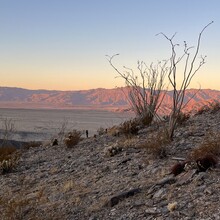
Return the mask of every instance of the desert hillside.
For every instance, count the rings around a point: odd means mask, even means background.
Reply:
[[[0,205],[1,219],[121,219],[219,219],[220,213],[219,204],[220,190],[220,181],[219,177],[220,167],[217,162],[220,154],[220,109],[210,109],[195,115],[181,123],[176,131],[173,141],[165,141],[163,134],[163,124],[157,123],[148,127],[140,128],[137,134],[128,136],[116,132],[117,128],[109,129],[100,133],[97,137],[84,137],[75,147],[68,147],[61,142],[54,146],[49,143],[30,143],[28,147],[18,150],[18,157],[16,165],[13,169],[0,175]],[[185,163],[183,171],[177,167]],[[207,158],[205,163],[201,158]],[[208,164],[208,169],[202,170]]]
[[[18,88],[0,87],[0,107],[3,108],[69,108],[102,109],[110,110],[108,109],[116,110],[129,109],[129,104],[127,100],[128,89],[124,88],[106,89],[101,89],[103,88],[89,90],[71,91],[62,91],[40,90],[30,90]],[[220,101],[220,91],[207,89],[196,90],[194,89],[190,89],[186,91],[185,98],[185,103],[191,100],[186,107],[185,111],[190,111],[193,109],[197,109],[202,106],[210,102],[215,101]],[[160,112],[167,115],[170,110],[172,103],[172,91],[168,91],[165,96]]]

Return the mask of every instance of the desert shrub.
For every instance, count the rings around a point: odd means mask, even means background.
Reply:
[[[196,161],[197,166],[197,170],[200,172],[204,172],[210,168],[212,168],[216,167],[217,163],[217,158],[213,155],[206,155],[201,158],[198,158]]]
[[[105,129],[102,127],[100,127],[97,131],[98,135],[102,135],[106,133],[106,129]]]
[[[122,147],[120,146],[119,142],[117,142],[111,145],[107,145],[104,150],[104,152],[105,156],[109,156],[110,157],[114,156],[122,151]]]
[[[188,113],[180,112],[177,118],[177,124],[181,125],[185,122],[190,118],[190,114]]]
[[[206,105],[205,105],[201,107],[196,111],[195,115],[200,115],[204,113],[209,111],[209,107]]]
[[[203,158],[210,155],[215,156],[220,156],[220,135],[218,132],[214,133],[213,132],[209,132],[205,137],[203,142],[196,148],[191,151],[189,155],[189,158],[195,160],[199,160],[197,159]]]
[[[1,146],[4,146],[13,134],[15,131],[15,126],[14,122],[11,118],[7,118],[8,117],[4,118],[0,118],[0,123],[2,128],[2,132],[1,137],[3,141],[2,140]]]
[[[11,195],[11,193],[7,192],[2,196],[0,198],[0,207],[1,219],[8,220],[15,220],[32,219],[36,220],[49,219],[63,219],[63,215],[59,211],[59,213],[41,209],[41,211],[39,211],[39,207],[41,206],[41,207],[45,204],[46,198],[44,201],[44,195],[42,194],[42,190],[36,194],[36,195],[35,199],[29,198],[27,197],[25,192],[23,191],[16,194]],[[53,203],[51,206],[54,211],[55,206]]]
[[[146,126],[150,125],[153,121],[154,115],[150,113],[146,114],[141,115],[143,116],[139,116],[139,120],[141,125]]]
[[[13,154],[14,153],[16,152],[16,148],[12,146],[3,146],[5,147],[0,147],[0,161],[7,160],[11,158]]]
[[[195,115],[200,115],[207,112],[214,113],[215,113],[220,110],[220,102],[216,101],[211,101],[213,102],[209,102],[208,104],[201,107],[196,111]]]
[[[109,128],[107,132],[107,134],[111,135],[112,136],[119,136],[119,131],[120,133],[119,128],[119,126],[114,126],[110,128]]]
[[[169,120],[169,115],[163,115],[162,118],[163,121],[168,122]]]
[[[164,81],[166,76],[168,72],[168,61],[160,61],[156,64],[150,63],[152,64],[148,66],[144,61],[138,61],[137,66],[137,73],[132,69],[124,67],[125,73],[117,68],[112,62],[115,56],[120,54],[116,54],[112,56],[106,56],[110,64],[120,77],[125,80],[126,88],[125,90],[122,90],[131,108],[130,108],[140,120],[143,125],[150,125],[156,115],[157,118],[157,112],[163,100],[164,96],[163,89],[165,85]]]
[[[215,102],[212,102],[208,105],[210,105],[210,111],[211,113],[215,113],[220,110],[220,103],[217,101],[213,101]]]
[[[31,142],[27,142],[23,147],[26,149],[38,147],[42,145],[42,142],[38,141],[29,141]]]
[[[135,148],[138,144],[139,139],[136,137],[132,137],[134,138],[130,138],[126,139],[128,138],[123,139],[120,141],[120,145],[124,148],[132,148],[130,147]]]
[[[2,209],[1,217],[4,219],[22,219],[24,218],[24,214],[25,208],[26,207],[29,205],[27,200],[25,198],[24,200],[22,196],[18,199],[18,198],[15,199],[3,198],[0,199],[0,206],[2,206],[3,210]]]
[[[73,129],[71,133],[70,131],[64,140],[65,145],[69,148],[73,147],[74,146],[79,143],[79,142],[81,138],[82,133],[79,131],[74,129],[74,131]]]
[[[14,161],[11,159],[7,159],[9,160],[4,160],[0,162],[0,170],[1,174],[5,174],[11,172],[13,169],[15,165]]]
[[[167,155],[167,146],[170,142],[170,140],[168,134],[166,130],[161,130],[163,131],[158,131],[151,134],[147,139],[141,146],[142,148],[146,149],[147,153],[150,154],[155,158],[165,158]]]
[[[19,155],[15,147],[10,147],[12,146],[6,147],[0,147],[0,173],[3,174],[11,172],[15,167],[17,163],[17,161],[19,157]]]
[[[131,137],[132,135],[136,135],[138,133],[139,129],[139,124],[137,120],[135,119],[127,121],[126,121],[121,124],[120,123],[119,129],[119,133],[123,134],[127,137]]]

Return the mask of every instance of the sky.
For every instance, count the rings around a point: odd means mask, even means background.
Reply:
[[[121,54],[113,60],[115,65],[123,72],[123,66],[131,67],[136,72],[137,60],[144,61],[147,65],[169,58],[171,54],[170,44],[162,35],[156,36],[157,33],[162,32],[168,36],[172,36],[176,31],[175,42],[180,44],[178,51],[182,54],[183,41],[187,41],[189,46],[195,46],[200,32],[209,22],[214,21],[203,33],[199,55],[207,55],[206,63],[195,76],[190,86],[192,88],[207,88],[220,90],[220,67],[219,63],[220,51],[220,0],[214,0],[87,0],[0,0],[0,86],[17,87],[32,89],[71,90],[79,90],[101,88],[113,88],[124,85],[123,81],[112,68],[109,64],[106,55]],[[181,64],[178,74],[181,74]]]

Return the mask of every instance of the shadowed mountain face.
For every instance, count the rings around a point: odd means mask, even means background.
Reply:
[[[20,88],[0,87],[0,107],[17,108],[71,108],[106,109],[123,109],[130,108],[126,98],[126,95],[128,91],[126,88],[104,89],[99,88],[99,89],[86,90],[74,91],[61,91],[39,90],[29,90]],[[207,89],[202,90],[198,91],[193,89],[186,90],[185,103],[192,99],[187,106],[186,110],[192,110],[192,108],[197,108],[210,102],[214,100],[216,101],[220,101],[220,91]],[[165,112],[169,111],[170,107],[172,104],[172,91],[168,91],[164,98],[164,102],[162,108]]]

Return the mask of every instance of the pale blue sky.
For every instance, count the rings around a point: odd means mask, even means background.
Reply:
[[[170,52],[169,43],[161,36],[154,36],[161,31],[170,36],[177,31],[176,42],[181,43],[185,40],[191,45],[195,45],[199,33],[204,26],[213,20],[213,24],[204,32],[201,45],[201,54],[207,55],[207,62],[195,78],[192,87],[198,87],[199,82],[203,88],[220,89],[219,81],[220,68],[218,64],[220,55],[220,0],[214,0],[88,0],[0,0],[0,73],[1,77],[0,86],[13,86],[34,89],[60,89],[65,90],[88,89],[100,87],[113,88],[124,84],[119,79],[115,79],[116,74],[109,65],[105,57],[106,54],[111,55],[120,53],[115,62],[120,68],[124,65],[133,68],[138,60],[143,60],[147,63],[163,59],[169,58]]]

